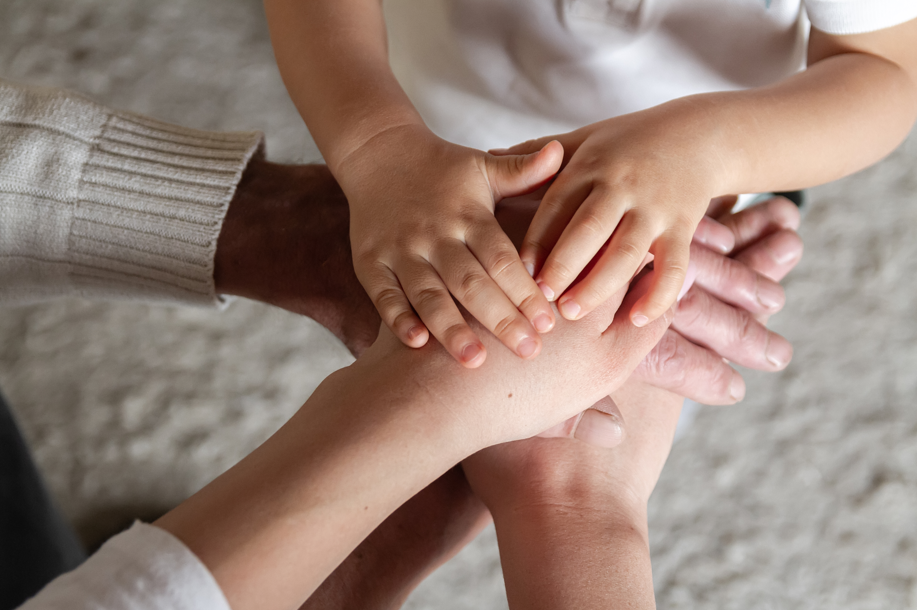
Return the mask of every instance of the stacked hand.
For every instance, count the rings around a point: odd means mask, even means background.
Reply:
[[[340,163],[343,189],[351,205],[351,236],[356,273],[387,326],[406,345],[419,348],[427,343],[430,332],[464,367],[478,368],[486,358],[486,348],[470,327],[454,302],[453,297],[487,330],[521,358],[533,358],[542,349],[539,334],[554,328],[554,313],[494,217],[494,204],[504,198],[533,191],[554,176],[564,155],[558,143],[550,143],[529,155],[499,157],[443,141],[421,126],[407,125],[389,129],[369,140]]]
[[[662,315],[675,301],[686,278],[690,245],[710,200],[723,189],[730,171],[718,154],[715,131],[698,111],[687,117],[675,106],[664,105],[647,110],[595,123],[567,134],[530,141],[495,154],[523,154],[538,150],[550,141],[558,140],[565,150],[565,166],[547,191],[521,246],[520,254],[549,300],[557,300],[560,313],[569,320],[582,318],[631,280],[652,254],[657,276],[650,291],[628,311],[634,324],[642,326]],[[710,223],[701,229],[701,235],[721,252],[728,252],[728,233]]]
[[[597,500],[617,489],[634,489],[626,506],[639,508],[651,490],[668,449],[680,399],[657,411],[640,407],[665,402],[664,393],[648,388],[652,384],[708,403],[723,404],[738,401],[745,392],[741,378],[718,354],[745,366],[776,371],[787,364],[791,351],[785,340],[765,329],[761,322],[783,304],[783,291],[775,283],[800,259],[801,243],[793,231],[798,224],[798,211],[788,201],[779,199],[720,220],[735,242],[731,259],[693,245],[692,260],[697,269],[697,280],[676,307],[673,325],[638,367],[627,384],[599,406],[606,410],[619,409],[609,431],[608,422],[590,412],[560,430],[560,434],[601,445],[624,441],[615,449],[590,448],[590,444],[561,438],[520,441],[482,452],[473,458],[495,477],[506,471],[526,472],[525,488],[560,501],[564,481],[575,482],[574,473],[599,473],[577,488],[595,490]],[[346,203],[325,167],[291,168],[254,163],[233,203],[217,251],[218,288],[275,304],[318,319],[344,340],[355,353],[361,353],[372,340],[379,319],[351,269],[348,252]],[[352,590],[373,601],[361,607],[393,607],[423,576],[453,554],[482,527],[486,513],[465,483],[460,471],[451,471],[401,507],[371,535],[307,603],[307,607],[324,608],[342,604],[341,590]],[[532,211],[506,204],[497,214],[511,236],[521,237]],[[323,255],[321,265],[300,265],[288,255],[304,242]],[[512,502],[514,485],[494,485],[507,491],[507,499],[491,500],[477,471],[471,481],[498,514],[503,502]],[[243,222],[264,214],[275,227],[294,227],[295,239],[285,240],[286,231],[257,229],[258,223]],[[619,477],[630,471],[633,480],[606,486],[610,463]],[[639,523],[641,512],[633,509],[630,521]],[[258,266],[243,265],[244,260],[264,261]],[[653,401],[638,398],[652,392]],[[599,434],[588,432],[595,423]],[[365,585],[353,590],[355,580]],[[589,460],[603,463],[587,467]]]

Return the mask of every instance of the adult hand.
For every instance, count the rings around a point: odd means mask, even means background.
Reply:
[[[218,293],[255,299],[312,318],[330,330],[357,356],[375,341],[381,319],[354,274],[349,238],[349,212],[347,202],[338,184],[325,165],[281,165],[253,159],[244,173],[227,213],[218,241],[215,259],[214,279]]]
[[[653,593],[646,513],[647,502],[667,456],[683,399],[631,378],[612,398],[628,422],[627,436],[613,449],[565,438],[532,438],[487,448],[462,462],[468,481],[490,510],[495,521],[510,608],[653,608]]]
[[[800,219],[797,207],[784,198],[778,197],[734,214],[724,213],[717,219],[735,235],[735,246],[727,258],[695,243],[691,255],[697,274],[694,284],[676,305],[674,322],[660,342],[635,371],[635,376],[654,385],[706,404],[732,404],[744,398],[745,385],[741,375],[723,358],[745,367],[765,371],[778,371],[786,367],[792,357],[792,346],[782,337],[763,326],[768,317],[781,309],[785,300],[783,289],[778,283],[801,259],[803,248],[802,241],[795,232]]]

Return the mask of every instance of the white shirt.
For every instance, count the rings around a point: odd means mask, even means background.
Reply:
[[[917,17],[917,0],[388,0],[386,8],[392,64],[403,86],[432,129],[448,140],[485,149],[509,145],[535,137],[562,132],[614,116],[639,110],[691,94],[742,89],[775,83],[804,67],[809,24],[831,34],[859,33],[893,26]]]

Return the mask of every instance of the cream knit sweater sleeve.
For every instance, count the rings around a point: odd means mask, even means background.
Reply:
[[[0,305],[29,303],[64,296],[154,300],[203,305],[219,304],[213,281],[214,254],[223,218],[245,166],[253,156],[261,153],[264,138],[257,132],[223,133],[192,130],[131,113],[108,109],[76,93],[0,81]]]

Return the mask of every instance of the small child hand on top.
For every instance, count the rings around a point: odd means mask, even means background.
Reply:
[[[688,122],[677,112],[664,106],[599,122],[567,134],[530,141],[494,154],[521,154],[540,149],[547,141],[560,140],[566,153],[565,166],[548,189],[524,239],[520,253],[523,263],[535,273],[536,281],[548,299],[557,302],[560,314],[571,321],[585,316],[631,280],[652,255],[655,272],[654,285],[628,312],[633,323],[640,327],[658,318],[674,303],[685,279],[691,242],[709,204],[727,185],[729,168],[717,154],[716,130],[698,121]],[[709,246],[725,248],[729,236],[712,221],[697,237]],[[594,265],[580,278],[591,261]]]

